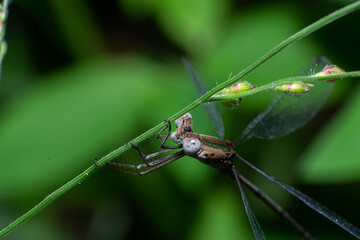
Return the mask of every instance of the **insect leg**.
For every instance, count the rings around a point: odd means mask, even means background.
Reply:
[[[173,154],[164,157],[153,161],[146,164],[135,165],[118,163],[114,162],[109,162],[105,165],[107,165],[118,171],[124,172],[129,174],[138,175],[144,175],[153,171],[174,161],[184,156],[186,154],[182,151],[180,151]],[[123,168],[127,168],[136,170],[141,169],[146,167],[150,168],[146,170],[139,173],[122,169]]]
[[[242,183],[250,190],[254,193],[254,195],[264,202],[269,207],[276,213],[291,225],[304,239],[309,240],[314,240],[314,239],[305,229],[282,208],[268,196],[259,189],[256,185],[252,184],[249,180],[244,177],[243,177],[236,169],[234,173],[236,179],[237,177],[240,181]]]
[[[237,155],[236,157],[244,163],[256,171],[261,174],[269,180],[273,182],[294,196],[311,208],[328,219],[354,236],[360,240],[360,229],[359,229],[334,212],[309,197],[298,190],[287,184],[267,174],[254,166],[244,159]]]
[[[162,129],[160,131],[157,135],[156,138],[161,139],[163,139],[162,143],[161,143],[160,147],[164,149],[178,149],[182,147],[181,145],[173,146],[165,146],[166,141],[168,140],[171,133],[171,124],[169,119],[167,119],[163,121],[165,121],[167,125]],[[166,129],[168,128],[168,133],[165,135],[159,135]]]
[[[146,155],[142,152],[141,151],[137,146],[131,143],[132,148],[139,154],[141,158],[145,165],[149,167],[151,166],[148,161],[148,159],[151,159],[164,153],[166,153],[174,149],[170,148],[172,149],[165,149],[163,150],[152,154]]]
[[[256,217],[251,208],[244,192],[241,186],[238,172],[235,167],[235,165],[233,165],[232,168],[233,173],[240,191],[242,199],[244,204],[245,210],[252,228],[254,234],[256,239],[263,240],[261,239],[265,240],[266,238],[259,223],[256,218]]]

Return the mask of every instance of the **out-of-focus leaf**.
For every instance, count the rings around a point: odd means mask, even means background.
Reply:
[[[240,195],[236,198],[237,189],[234,183],[233,188],[226,186],[221,186],[214,187],[209,196],[203,198],[205,201],[201,210],[196,217],[196,222],[193,231],[190,235],[189,239],[203,240],[232,239],[252,239],[253,237],[251,230],[250,224],[247,219]]]
[[[199,190],[209,187],[209,183],[214,175],[219,173],[217,170],[203,164],[197,160],[191,157],[185,156],[175,163],[167,166],[167,170],[172,174],[174,180],[182,190],[184,192],[189,192],[194,195],[199,194]]]
[[[88,235],[86,239],[124,239],[129,230],[129,226],[131,221],[128,210],[124,204],[121,200],[117,199],[117,201],[108,201],[110,200],[99,202],[96,208],[89,228]]]
[[[178,106],[186,95],[186,90],[177,95],[176,91],[182,90],[180,78],[173,69],[164,68],[143,59],[135,59],[127,58],[127,60],[116,60],[102,59],[98,61],[81,65],[46,77],[41,83],[34,86],[15,100],[4,105],[0,115],[0,190],[7,198],[16,197],[29,199],[37,194],[43,195],[77,174],[82,169],[90,165],[95,157],[99,157],[130,140],[138,133],[137,128],[143,131],[164,119],[177,110],[172,107],[165,106]],[[164,98],[167,100],[163,109]],[[162,113],[157,115],[160,109]],[[179,59],[179,68],[181,63]]]
[[[33,218],[32,220],[21,226],[20,230],[15,231],[5,237],[4,239],[9,240],[16,240],[21,239],[23,240],[42,239],[46,236],[45,239],[62,240],[60,239],[75,240],[67,231],[61,230],[54,224],[54,220],[55,216],[51,213],[50,214],[46,213],[40,218]],[[5,222],[0,226],[6,226],[4,225],[15,219],[12,218],[8,218],[6,222]]]
[[[289,8],[277,5],[269,6],[258,8],[252,12],[248,11],[242,15],[234,18],[231,25],[224,34],[218,48],[213,54],[204,60],[204,69],[199,70],[205,81],[208,81],[207,85],[211,87],[215,85],[214,81],[222,82],[226,80],[230,74],[235,75],[268,51],[275,45],[298,30],[303,26],[296,14]],[[242,79],[258,86],[265,84],[280,78],[296,75],[300,68],[305,65],[308,61],[319,55],[319,51],[316,50],[316,46],[309,41],[311,36],[291,46],[265,63],[255,71]],[[272,94],[266,93],[243,99],[243,102],[239,106],[240,111],[249,110],[257,112],[263,110],[266,105],[266,99],[273,98]]]
[[[303,156],[300,166],[300,172],[302,177],[306,182],[317,183],[340,183],[356,181],[360,180],[360,150],[359,146],[360,140],[360,89],[359,87],[352,93],[353,95],[349,100],[346,105],[334,118],[328,126],[324,129],[307,150]]]
[[[84,58],[93,55],[97,55],[103,51],[104,47],[99,30],[93,16],[88,8],[86,1],[70,1],[53,0],[49,1],[52,6],[53,14],[57,17],[58,23],[61,28],[62,35],[66,38],[67,44],[70,48],[73,55],[78,58]]]
[[[226,12],[228,6],[228,1],[220,0],[184,0],[180,1],[174,0],[140,1],[145,4],[140,4],[137,1],[121,0],[124,6],[133,13],[138,14],[142,14],[145,12],[152,12],[152,16],[154,16],[167,35],[189,53],[202,56],[208,56],[209,52],[216,46],[217,42],[221,36],[226,25],[227,18],[225,17],[230,14]]]

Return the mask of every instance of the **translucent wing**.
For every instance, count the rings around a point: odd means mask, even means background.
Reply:
[[[359,229],[326,207],[322,205],[296,189],[281,181],[267,174],[251,164],[244,159],[240,157],[238,157],[240,160],[264,176],[268,179],[287,191],[294,196],[303,202],[308,206],[317,212],[336,224],[360,240],[360,229]]]
[[[233,167],[232,170],[237,183],[239,189],[241,194],[245,209],[247,215],[253,231],[255,236],[255,239],[260,240],[264,239],[265,240],[266,238],[259,223],[256,218],[256,217],[251,208],[244,192],[241,186],[240,180],[239,177],[239,172],[235,169],[237,168]]]
[[[279,93],[268,106],[266,110],[259,114],[256,118],[251,121],[239,137],[234,142],[235,146],[242,142],[243,142],[252,137],[263,139],[274,139],[289,134],[308,123],[319,111],[328,99],[333,88],[333,83],[327,82],[316,82],[309,92],[299,96],[293,96],[283,93]],[[324,68],[324,66],[331,63],[324,57],[317,57],[299,72],[298,76],[304,76],[311,75],[320,71]]]
[[[204,103],[203,107],[204,106],[209,116],[210,120],[216,131],[220,139],[224,139],[225,132],[225,128],[223,120],[219,110],[216,104],[214,103]],[[207,92],[207,90],[202,81],[196,73],[192,65],[188,59],[186,58],[181,59],[183,60],[185,66],[192,77],[195,83],[197,89],[201,97],[203,95]]]
[[[232,170],[238,185],[241,183],[245,185],[248,189],[252,191],[256,197],[262,201],[271,209],[277,214],[290,224],[304,239],[309,240],[314,240],[314,238],[305,230],[303,226],[302,226],[283,209],[275,202],[263,192],[259,190],[259,188],[252,183],[238,172],[235,168],[236,167],[232,167]],[[241,160],[240,156],[236,154],[235,157]]]

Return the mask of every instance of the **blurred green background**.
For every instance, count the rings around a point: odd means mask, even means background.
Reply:
[[[198,97],[191,79],[181,61],[181,56],[188,56],[208,86],[212,87],[240,71],[278,43],[305,26],[352,1],[241,1],[219,0],[148,0],[88,1],[34,0],[11,2],[7,28],[8,53],[2,65],[0,99],[0,228],[4,227],[31,208],[46,196],[89,166],[95,157],[100,157],[142,133],[189,104]],[[187,156],[142,178],[104,168],[54,202],[4,239],[252,239],[253,235],[242,205],[241,198],[234,182],[217,171]],[[324,110],[305,127],[289,136],[270,141],[250,140],[237,149],[240,154],[263,170],[296,187],[336,212],[354,224],[360,227],[360,182],[360,90],[356,80],[337,81],[334,92]],[[359,70],[360,14],[357,12],[335,22],[292,45],[245,78],[253,84],[259,85],[284,77],[295,75],[309,60],[318,55],[324,55],[347,71]],[[248,169],[242,172],[284,207],[318,239],[352,239],[350,235],[314,212],[280,189]],[[239,108],[232,111],[221,107],[227,130],[226,139],[234,139],[252,118],[262,111],[273,95],[261,94],[244,100]],[[248,199],[264,230],[269,239],[298,239],[296,233],[282,220],[248,192]],[[215,133],[202,106],[192,112],[195,131],[210,135]],[[139,146],[149,153],[159,150],[159,142],[151,138]],[[117,159],[123,162],[141,162],[134,152],[129,151]]]

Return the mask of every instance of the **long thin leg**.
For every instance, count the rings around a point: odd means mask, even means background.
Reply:
[[[145,155],[146,160],[148,160],[158,156],[164,153],[166,153],[171,151],[174,149],[165,149],[161,151],[155,153],[149,154],[146,156]]]
[[[237,158],[268,179],[287,191],[294,196],[300,200],[308,206],[317,212],[330,220],[351,234],[360,240],[360,230],[349,222],[344,219],[331,210],[317,202],[301,192],[285,183],[267,174],[254,166],[244,159],[237,155]]]
[[[149,161],[146,165],[145,163],[137,165],[120,163],[116,162],[108,162],[107,165],[112,166],[122,167],[126,168],[137,169],[141,169],[147,167],[153,167],[158,165],[165,161],[166,161],[173,158],[174,157],[179,155],[183,156],[186,155],[182,152],[184,151],[181,151],[168,155],[150,162]]]
[[[164,153],[166,153],[173,150],[174,149],[165,149],[163,150],[152,154],[146,155],[142,152],[140,150],[137,146],[131,143],[132,148],[139,154],[142,160],[146,166],[151,167],[151,166],[147,160],[151,159]]]
[[[156,138],[160,139],[164,139],[161,144],[161,146],[163,146],[168,138],[169,138],[171,131],[171,124],[169,119],[165,119],[167,120],[163,120],[168,124],[166,126],[159,131],[156,137]],[[168,128],[168,132],[165,136],[160,134],[166,129]]]
[[[163,139],[162,144],[161,142],[160,148],[167,149],[178,149],[182,147],[181,145],[173,146],[165,146],[166,141],[168,140],[171,133],[171,124],[169,119],[166,119],[165,121],[167,124],[164,128],[160,130],[156,137],[156,138],[161,139]],[[159,135],[166,129],[168,128],[168,132],[165,136],[163,135]]]
[[[185,154],[182,150],[173,154],[164,157],[153,161],[148,163],[148,165],[144,164],[137,165],[125,164],[113,162],[108,162],[107,165],[118,171],[124,172],[129,174],[138,175],[144,175],[153,171],[174,161],[184,156],[185,156]],[[139,173],[126,170],[125,170],[121,168],[139,169],[146,168],[144,167],[148,167],[150,168],[146,170]]]
[[[148,155],[146,155],[140,151],[140,150],[137,146],[132,143],[131,144],[132,148],[139,154],[143,162],[149,167],[150,167],[147,160],[174,149],[178,149],[182,147],[181,145],[173,146],[166,146],[164,145],[168,139],[170,135],[171,131],[171,126],[170,119],[169,121],[168,119],[164,121],[168,124],[160,130],[156,136],[157,139],[163,139],[162,144],[161,142],[160,148],[165,149],[165,150],[155,153]],[[165,135],[167,136],[161,135],[161,133],[168,128],[168,133]]]
[[[249,204],[245,194],[241,186],[239,177],[237,176],[239,175],[236,169],[235,170],[235,165],[233,165],[232,168],[233,173],[235,177],[237,184],[239,188],[246,212],[250,223],[254,233],[256,239],[259,240],[266,239],[266,238],[259,223],[256,218],[256,217],[251,208]]]
[[[147,155],[141,152],[137,146],[131,143],[132,147],[140,156],[145,165],[151,166],[149,165],[147,160],[151,159],[160,155],[164,153],[166,153],[173,150],[174,149],[167,149],[154,153]],[[102,167],[108,165],[107,163],[101,165],[97,164],[97,163],[99,159],[95,158],[94,161],[94,165],[97,167]]]
[[[275,212],[281,217],[289,223],[304,239],[310,240],[314,240],[314,239],[298,222],[294,219],[283,209],[275,202],[264,193],[256,186],[249,181],[249,180],[244,177],[235,169],[236,172],[233,171],[235,178],[237,178],[249,189],[261,200],[267,205]]]
[[[164,139],[163,140],[160,146],[161,148],[166,149],[161,151],[147,155],[144,154],[137,146],[132,143],[130,143],[132,147],[140,156],[142,160],[147,167],[151,167],[147,160],[168,152],[174,149],[178,149],[182,147],[181,145],[173,146],[164,146],[165,143],[169,137],[171,132],[171,124],[169,120],[168,119],[164,121],[168,124],[160,130],[156,137],[156,138],[160,139]],[[97,167],[101,167],[107,165],[109,165],[110,162],[100,165],[97,164],[98,159],[94,159],[94,165]],[[169,130],[166,136],[160,135],[165,129],[166,129],[169,128]],[[125,164],[123,165],[132,166],[137,166],[135,165],[129,165]]]

